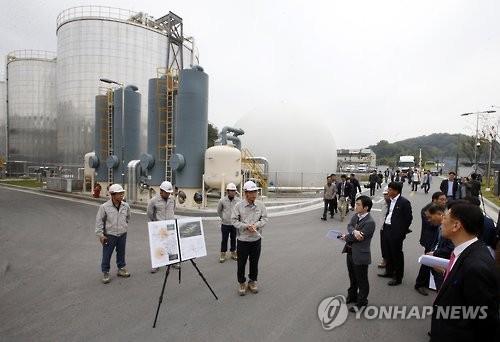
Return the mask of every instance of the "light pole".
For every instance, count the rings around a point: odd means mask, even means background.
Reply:
[[[477,173],[478,155],[478,144],[479,146],[478,137],[478,130],[479,118],[479,114],[483,114],[496,113],[496,110],[485,110],[487,111],[471,112],[461,114],[461,116],[476,115],[476,133],[475,137],[474,156],[475,161],[474,168],[474,173]]]
[[[124,152],[125,136],[124,138],[125,133],[124,116],[125,116],[124,107],[125,100],[124,102],[125,95],[124,88],[125,90],[124,83],[117,82],[109,79],[104,78],[100,78],[100,81],[110,84],[115,84],[121,86],[122,91],[121,104],[121,158],[121,181],[123,188],[124,186],[125,171],[124,164]]]

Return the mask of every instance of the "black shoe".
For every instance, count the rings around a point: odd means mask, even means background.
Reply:
[[[321,217],[321,220],[326,221],[327,220],[326,217]]]
[[[415,287],[415,290],[420,294],[424,296],[428,296],[428,294],[425,287]]]
[[[329,217],[333,219],[334,217],[334,215],[329,215],[331,216]]]
[[[357,300],[358,299],[354,298],[348,296],[346,299],[346,304],[349,304],[357,302]]]
[[[381,274],[376,274],[380,277],[385,278],[392,278],[393,276],[393,275],[388,273],[385,273]]]
[[[388,282],[389,287],[390,286],[396,286],[402,284],[402,282],[403,281],[394,279]]]

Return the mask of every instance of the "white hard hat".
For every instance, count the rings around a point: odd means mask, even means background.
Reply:
[[[119,184],[114,184],[109,187],[109,192],[110,194],[119,193],[123,193],[124,191],[123,187]]]
[[[165,181],[161,183],[160,188],[162,190],[168,193],[172,193],[173,191],[173,189],[172,185],[169,181]]]
[[[236,191],[237,189],[236,185],[233,183],[228,183],[226,189],[227,190],[232,190]]]
[[[252,181],[247,181],[246,183],[245,181],[244,187],[243,185],[244,191],[249,191],[249,192],[253,191],[257,191],[258,189],[257,185]]]

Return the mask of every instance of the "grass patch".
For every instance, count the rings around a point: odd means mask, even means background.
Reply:
[[[494,181],[493,177],[491,177],[490,182],[490,191],[486,191],[486,184],[487,182],[485,178],[487,177],[484,177],[482,183],[482,189],[481,187],[482,194],[483,196],[498,206],[500,206],[500,198],[496,196],[495,195],[493,191],[494,191]]]
[[[30,188],[41,188],[43,184],[43,183],[35,179],[7,179],[5,180],[1,180],[0,183],[1,184],[15,185],[18,186]]]

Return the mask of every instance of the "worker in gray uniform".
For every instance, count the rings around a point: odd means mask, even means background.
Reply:
[[[228,240],[230,240],[230,251],[232,260],[237,260],[236,245],[236,228],[232,225],[231,216],[233,210],[236,204],[240,201],[236,196],[237,189],[235,183],[229,183],[226,188],[227,195],[219,200],[217,210],[218,216],[222,219],[221,226],[221,232],[222,236],[219,262],[221,263],[225,262],[227,249]]]
[[[148,203],[147,208],[147,214],[149,222],[155,221],[174,220],[175,203],[175,199],[172,194],[174,192],[172,184],[168,181],[163,181],[160,186],[160,193],[151,198]],[[160,268],[152,268],[150,273],[156,273]],[[178,263],[173,265],[174,268],[180,268],[180,264]]]
[[[116,261],[118,269],[117,276],[126,278],[130,277],[130,273],[126,270],[125,253],[128,223],[130,219],[130,207],[127,203],[123,201],[124,195],[124,190],[120,184],[114,184],[109,187],[109,191],[111,198],[106,202],[100,205],[96,216],[95,233],[103,247],[101,267],[103,274],[102,282],[106,284],[110,282],[109,269],[110,271],[110,262],[113,251],[116,249]]]
[[[232,224],[237,230],[237,255],[238,259],[237,268],[237,276],[239,285],[238,292],[240,296],[245,295],[247,289],[254,294],[258,292],[257,282],[258,270],[258,263],[260,256],[261,249],[262,231],[268,221],[266,208],[263,202],[256,200],[258,188],[253,181],[247,181],[243,187],[245,194],[245,199],[238,203],[234,208],[231,218]],[[246,284],[245,271],[246,265],[248,258],[250,263],[249,270],[249,278],[248,285]]]

